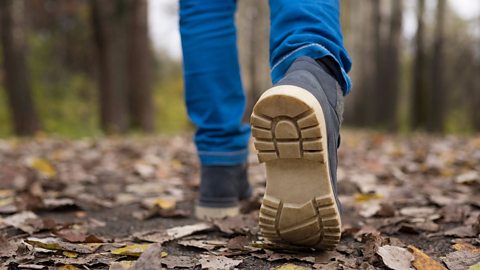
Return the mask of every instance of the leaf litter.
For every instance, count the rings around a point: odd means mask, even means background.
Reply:
[[[202,223],[194,219],[192,210],[198,185],[199,169],[195,154],[195,147],[187,136],[156,138],[111,138],[73,141],[49,138],[0,142],[4,146],[0,150],[0,268],[21,269],[171,269],[175,268],[202,269],[387,269],[479,269],[480,197],[480,146],[478,139],[452,136],[442,137],[425,135],[397,136],[366,132],[345,131],[339,155],[339,190],[344,212],[343,238],[336,250],[327,252],[272,243],[260,236],[257,224],[258,210],[265,187],[264,169],[253,154],[249,157],[250,179],[255,195],[244,205],[242,216]]]

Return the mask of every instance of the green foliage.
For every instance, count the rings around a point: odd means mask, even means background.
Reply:
[[[164,57],[159,56],[156,67],[157,74],[154,89],[156,112],[156,124],[157,130],[161,133],[165,133],[169,134],[176,133],[180,133],[192,130],[193,128],[188,119],[183,96],[183,82],[180,63],[177,61],[169,60]]]
[[[28,59],[28,64],[30,71],[32,87],[34,98],[45,132],[57,134],[69,137],[81,137],[99,134],[98,124],[97,93],[94,82],[85,74],[71,71],[59,65],[57,61],[52,61],[56,57],[54,36],[43,36],[38,34],[29,36],[30,53]]]

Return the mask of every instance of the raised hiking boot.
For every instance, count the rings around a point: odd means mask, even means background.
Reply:
[[[247,199],[251,196],[252,192],[247,176],[247,167],[246,163],[241,165],[229,166],[201,166],[201,178],[198,202],[195,211],[196,217],[200,219],[207,220],[221,218],[228,216],[234,216],[239,214],[239,201],[242,200]]]
[[[260,211],[259,224],[262,235],[272,241],[324,249],[333,249],[340,240],[341,232],[341,220],[336,190],[337,148],[339,144],[339,131],[343,106],[343,97],[336,81],[313,59],[306,57],[300,57],[291,66],[282,80],[264,93],[256,104],[251,115],[252,134],[255,139],[254,145],[258,153],[258,159],[266,165],[267,180],[265,193]]]

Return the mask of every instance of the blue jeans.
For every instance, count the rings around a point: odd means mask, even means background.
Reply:
[[[236,0],[180,0],[180,30],[182,42],[186,106],[189,116],[197,128],[194,140],[196,144],[201,165],[236,165],[246,162],[250,132],[249,126],[241,122],[245,107],[245,97],[241,80],[237,51],[234,15],[236,8]],[[351,83],[347,73],[351,67],[351,61],[343,45],[343,39],[340,27],[339,0],[270,0],[271,27],[270,34],[270,63],[273,83],[279,81],[296,58],[305,55],[315,59],[330,57],[337,66],[337,79],[346,95],[350,90]]]

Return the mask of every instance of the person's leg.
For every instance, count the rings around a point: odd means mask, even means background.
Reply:
[[[239,197],[248,196],[246,193],[237,195],[239,189],[246,186],[246,169],[245,165],[248,153],[248,144],[250,133],[249,126],[241,122],[245,107],[245,98],[242,86],[237,55],[236,36],[234,17],[236,6],[236,0],[180,0],[180,30],[182,42],[185,95],[187,110],[190,118],[196,126],[197,130],[194,138],[202,168],[199,202],[201,206],[210,207],[235,208]],[[213,213],[221,213],[213,208]]]
[[[328,0],[271,0],[271,61],[274,86],[263,94],[255,106],[251,118],[252,134],[255,139],[254,145],[258,152],[259,161],[266,163],[267,181],[266,189],[260,212],[259,223],[262,234],[270,240],[331,250],[339,242],[341,229],[340,209],[336,189],[337,148],[339,144],[339,132],[343,108],[343,95],[350,90],[350,82],[346,73],[350,68],[350,61],[342,43],[342,36],[340,30],[338,1]]]
[[[273,83],[278,82],[285,74],[288,69],[295,60],[301,56],[308,56],[314,59],[326,58],[327,66],[330,61],[333,67],[332,71],[335,77],[341,86],[345,96],[350,91],[351,83],[347,73],[351,67],[351,61],[343,44],[343,38],[340,26],[340,13],[339,0],[300,0],[296,1],[284,0],[270,0],[271,27],[270,46],[270,62],[272,70],[272,77]]]

